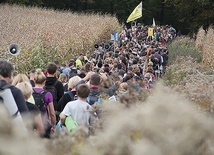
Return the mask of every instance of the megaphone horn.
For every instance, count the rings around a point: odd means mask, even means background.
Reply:
[[[16,56],[20,54],[20,49],[19,45],[15,44],[11,44],[10,46],[9,44],[8,51],[11,55]]]
[[[96,43],[94,46],[95,49],[98,49],[99,47],[98,43],[97,45]]]
[[[104,47],[106,50],[110,48],[110,45],[109,44],[105,44]]]

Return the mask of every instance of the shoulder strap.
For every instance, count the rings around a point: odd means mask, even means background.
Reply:
[[[43,95],[45,92],[44,88],[41,92],[38,93],[41,94]]]
[[[34,87],[33,89],[33,93],[41,94],[45,94],[47,91],[44,89],[40,92],[39,93],[35,91]]]
[[[55,88],[56,84],[57,86],[58,80],[56,80],[53,85]]]
[[[1,88],[1,89],[5,89],[11,87],[12,85],[7,83],[7,84],[2,87]]]
[[[71,91],[67,91],[67,92],[69,95],[72,101],[73,99],[74,101],[74,97],[72,92]]]

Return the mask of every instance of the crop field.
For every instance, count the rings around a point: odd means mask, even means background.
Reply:
[[[0,46],[1,56],[4,54],[10,44],[15,43],[19,45],[21,49],[20,55],[14,58],[8,54],[8,59],[13,62],[16,66],[17,71],[27,71],[33,68],[44,68],[47,63],[51,61],[57,60],[61,62],[68,60],[75,57],[80,53],[85,53],[92,50],[94,44],[101,41],[100,38],[105,39],[109,39],[111,34],[114,29],[120,29],[121,26],[116,18],[108,15],[90,14],[77,14],[66,11],[62,12],[57,11],[38,8],[29,8],[22,6],[0,5],[0,27],[1,31],[0,40]]]

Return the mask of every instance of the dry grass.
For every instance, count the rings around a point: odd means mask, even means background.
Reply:
[[[213,94],[214,90],[213,84],[214,86],[214,74],[213,70],[195,62],[193,60],[191,57],[187,58],[183,57],[179,57],[173,64],[168,67],[166,74],[164,77],[166,84],[170,86],[177,91],[178,91],[186,97],[193,101],[198,109],[201,110],[201,109],[207,111],[213,111],[213,104],[214,98]]]
[[[35,68],[39,67],[43,68],[48,62],[57,59],[60,61],[64,61],[74,57],[79,53],[84,53],[91,50],[95,42],[103,38],[109,39],[112,30],[117,29],[121,27],[118,22],[117,18],[107,15],[91,14],[79,14],[73,13],[66,11],[62,12],[51,10],[45,9],[20,6],[0,5],[0,16],[1,24],[0,22],[1,36],[0,41],[1,51],[5,51],[5,50],[11,43],[15,43],[19,44],[22,50],[20,55],[17,58],[11,57],[8,58],[16,64],[16,69],[23,72],[31,68]]]
[[[195,47],[195,43],[194,40],[192,40],[186,37],[181,37],[183,38],[176,38],[173,42],[168,45],[169,53],[169,64],[173,64],[176,59],[181,56],[188,57],[192,57],[195,61],[200,62],[202,61],[202,52],[201,52]]]
[[[51,139],[46,145],[46,155],[52,155],[56,154],[61,155],[65,154],[82,155],[86,155],[90,154],[97,155],[143,155],[141,154],[150,155],[169,155],[173,154],[186,155],[210,155],[214,153],[213,146],[212,146],[214,138],[213,130],[214,124],[211,117],[202,113],[201,114],[194,108],[194,104],[183,96],[168,87],[165,87],[159,82],[152,95],[144,102],[137,102],[128,108],[119,102],[111,103],[105,102],[101,107],[104,111],[100,120],[102,123],[102,128],[96,130],[95,134],[87,138],[84,133],[80,131],[74,134],[66,134],[66,136],[59,136],[55,139]]]
[[[203,46],[203,62],[206,66],[211,68],[214,69],[214,29],[210,27],[208,30]]]
[[[192,106],[193,104],[171,90],[160,85],[148,99],[145,103],[141,102],[129,108],[125,108],[119,104],[106,104],[105,109],[108,109],[109,113],[103,117],[104,125],[104,129],[99,132],[95,136],[91,136],[81,151],[81,155],[93,154],[94,155],[143,155],[141,154],[150,155],[170,155],[174,154],[185,155],[185,154],[192,155],[206,155],[213,154],[212,142],[214,137],[212,130],[213,125],[212,120],[202,115],[198,115]]]
[[[205,38],[205,32],[203,28],[202,27],[198,30],[197,37],[195,43],[196,47],[201,51],[203,50],[203,45]]]
[[[199,48],[200,52],[201,50],[203,54],[203,60],[202,60],[204,64],[205,65],[210,68],[214,69],[214,30],[213,26],[210,26],[207,32],[205,34],[205,32],[201,27],[198,32],[197,37],[195,44],[198,50]]]
[[[1,135],[0,142],[0,154],[3,155],[21,155],[25,154],[40,155],[44,155],[46,154],[45,141],[43,140],[38,139],[34,134],[29,132],[27,136],[26,131],[23,131],[17,124],[13,124],[10,117],[9,117],[5,107],[4,107],[2,103],[0,103],[0,137]]]

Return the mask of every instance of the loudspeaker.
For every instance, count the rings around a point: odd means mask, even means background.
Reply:
[[[16,56],[20,54],[20,50],[21,50],[19,46],[20,45],[15,44],[11,44],[10,46],[9,44],[8,51],[11,55]]]
[[[97,45],[96,43],[94,46],[95,49],[98,49],[99,47],[98,43]]]
[[[109,44],[105,44],[104,47],[107,51],[110,47],[110,45]]]

